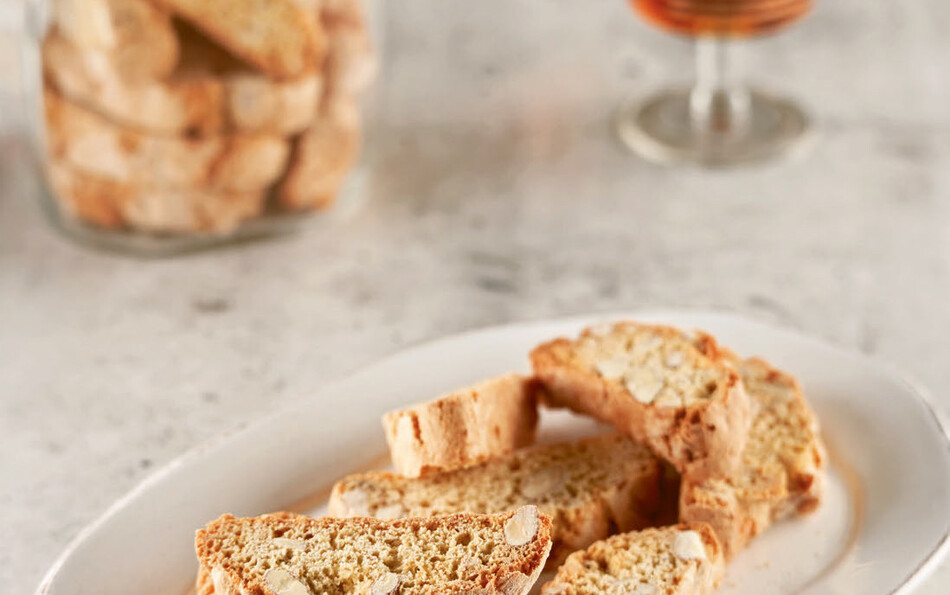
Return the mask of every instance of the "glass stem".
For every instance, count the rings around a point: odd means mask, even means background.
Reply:
[[[735,65],[735,43],[716,36],[704,36],[696,39],[696,84],[690,93],[690,111],[695,129],[703,133],[737,133],[742,131],[748,121],[750,106],[750,100],[748,88],[740,82]]]

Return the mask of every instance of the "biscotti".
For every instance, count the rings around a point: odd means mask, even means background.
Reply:
[[[270,76],[280,79],[289,79],[315,72],[323,60],[326,50],[326,39],[317,22],[317,16],[307,11],[292,0],[155,0],[177,16],[185,20],[224,47]]]
[[[376,59],[360,0],[62,0],[52,5],[52,19],[41,45],[49,170],[59,172],[51,187],[70,189],[70,196],[57,197],[62,213],[103,228],[191,235],[237,231],[237,224],[251,216],[269,220],[247,232],[290,228],[286,212],[331,208],[358,157],[361,141],[360,96],[376,73]],[[196,204],[203,196],[211,202],[204,208]],[[169,205],[161,205],[163,193],[169,196]],[[105,190],[99,197],[90,189]]]
[[[339,101],[352,101],[358,99],[375,77],[378,65],[360,0],[324,0],[320,11],[322,25],[327,35],[329,47],[325,67],[325,76],[327,83],[327,103]]]
[[[526,595],[544,566],[551,544],[551,520],[533,507],[497,515],[460,514],[426,519],[383,520],[366,518],[343,519],[325,518],[316,519],[284,513],[241,519],[226,514],[196,533],[195,547],[202,571],[198,587],[199,592],[227,595],[235,593],[252,593],[260,595],[320,595],[324,593],[368,593],[372,595],[458,593]],[[206,586],[210,579],[213,591]]]
[[[51,21],[60,32],[79,47],[86,48],[113,49],[117,42],[109,7],[108,0],[58,0],[51,5]]]
[[[65,37],[77,52],[93,50],[109,56],[119,74],[131,81],[164,78],[172,73],[180,55],[170,13],[146,0],[59,0],[52,3],[52,20],[59,35]]]
[[[595,543],[586,550],[572,554],[557,572],[555,577],[541,588],[544,595],[710,595],[720,582],[724,571],[723,555],[713,531],[706,525],[685,525],[657,528],[622,534]]]
[[[611,424],[649,446],[683,473],[688,471],[697,476],[725,476],[738,469],[752,419],[752,405],[738,374],[711,336],[698,331],[685,332],[669,327],[621,322],[616,324],[585,330],[577,340],[561,338],[539,346],[532,351],[531,360],[536,375],[543,384],[546,404],[572,409]]]
[[[47,147],[50,158],[63,161],[73,168],[96,176],[145,187],[224,192],[251,192],[262,191],[272,184],[285,169],[289,152],[288,143],[281,137],[257,134],[231,135],[193,139],[147,135],[114,124],[91,111],[65,100],[48,89],[44,94],[47,129]]]
[[[326,0],[320,8],[321,23],[327,34],[329,49],[324,68],[324,90],[317,116],[310,128],[296,139],[288,172],[277,192],[279,204],[290,210],[320,210],[332,206],[358,156],[361,137],[361,120],[357,104],[359,97],[376,75],[376,61],[362,9],[358,0]]]
[[[400,473],[408,477],[417,477],[433,472],[448,471],[474,465],[510,452],[533,442],[538,417],[536,403],[536,386],[532,380],[516,374],[508,374],[454,392],[404,410],[389,412],[382,419],[393,464]]]
[[[206,78],[220,81],[224,88],[224,102],[222,109],[225,128],[244,131],[275,131],[284,135],[295,135],[307,129],[317,115],[323,91],[324,72],[307,74],[290,80],[275,80],[250,69],[244,64],[193,29],[180,24],[177,28],[182,49],[182,59],[176,75],[180,80],[199,80]]]
[[[58,92],[71,100],[95,111],[119,124],[152,134],[206,136],[235,131],[294,135],[306,129],[315,118],[322,92],[321,74],[312,74],[289,81],[275,81],[236,65],[232,57],[229,69],[202,48],[206,48],[184,36],[181,63],[171,78],[160,80],[128,80],[121,75],[113,57],[107,52],[77,48],[63,37],[53,33],[43,43],[44,72]]]
[[[824,448],[819,435],[816,418],[810,409],[799,385],[794,378],[758,358],[736,361],[744,383],[757,409],[743,457],[743,469],[737,475],[726,478],[694,478],[688,474],[683,477],[680,500],[680,519],[685,522],[704,522],[710,524],[717,534],[728,559],[740,551],[750,539],[761,532],[776,520],[813,511],[820,505],[822,481],[820,473],[824,463]]]
[[[116,41],[114,46],[109,50],[119,75],[131,82],[162,79],[170,76],[176,67],[179,57],[179,48],[170,13],[146,0],[107,0]]]
[[[180,189],[156,188],[101,177],[76,170],[53,159],[46,163],[47,178],[60,208],[74,218],[108,229],[132,228],[155,233],[204,233],[217,234],[229,232],[248,219],[260,215],[264,208],[266,195],[265,191],[239,192],[215,192],[197,189]]]
[[[333,103],[320,113],[308,129],[295,140],[287,172],[277,189],[277,200],[287,210],[305,210],[324,209],[332,206],[346,178],[358,157],[360,142],[360,119],[356,104]]]
[[[509,511],[531,503],[554,520],[553,545],[547,565],[556,567],[568,554],[614,533],[643,528],[651,524],[660,506],[661,463],[647,448],[622,435],[613,433],[565,443],[529,447],[473,467],[411,480],[393,473],[375,472],[348,476],[334,486],[329,503],[329,513],[338,517],[371,516],[380,518],[425,517],[463,512],[494,513]]]

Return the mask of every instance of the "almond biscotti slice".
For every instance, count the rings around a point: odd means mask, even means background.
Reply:
[[[101,227],[113,229],[127,228],[159,233],[228,233],[245,221],[262,213],[267,195],[264,191],[250,192],[213,192],[205,190],[166,189],[150,187],[100,177],[76,170],[52,158],[46,163],[47,179],[61,209],[70,216]]]
[[[361,0],[323,0],[320,12],[321,22],[327,34],[328,42],[328,50],[325,68],[329,101],[338,101],[342,99],[356,100],[366,89],[375,77],[378,69],[377,61]]]
[[[289,154],[289,146],[286,140],[275,135],[253,134],[238,134],[196,139],[150,135],[118,125],[79,105],[65,99],[48,87],[44,93],[44,110],[47,127],[47,147],[50,155],[77,170],[101,177],[148,187],[237,193],[262,191],[274,182],[284,170]]]
[[[145,0],[60,0],[51,3],[53,23],[58,34],[69,40],[78,51],[100,51],[108,55],[123,78],[138,80],[162,78],[169,75],[175,67],[180,53],[169,13]]]
[[[76,45],[83,48],[112,49],[117,46],[117,36],[113,26],[111,13],[108,0],[57,0],[48,7],[51,24]]]
[[[159,134],[218,133],[224,126],[220,107],[226,99],[222,82],[208,77],[181,80],[129,82],[121,76],[114,58],[106,51],[80,47],[55,30],[47,36],[42,45],[43,76],[59,93],[73,101],[98,112],[116,123]]]
[[[180,81],[197,81],[208,79],[220,82],[224,89],[224,100],[220,108],[225,129],[245,131],[266,131],[291,136],[306,130],[315,119],[323,92],[323,73],[315,73],[286,81],[275,80],[255,71],[191,27],[180,23],[176,28],[180,40],[182,57],[174,78]]]
[[[277,197],[281,206],[290,210],[317,210],[331,207],[358,157],[361,139],[361,117],[356,103],[351,101],[336,101],[321,109],[307,130],[295,139],[289,166],[277,189]]]
[[[233,53],[272,77],[280,79],[291,79],[315,71],[323,60],[326,50],[326,37],[315,16],[292,0],[155,0],[223,46]]]
[[[414,518],[401,520],[312,518],[285,513],[240,519],[226,514],[196,533],[196,551],[203,575],[211,579],[215,595],[243,593],[259,595],[307,595],[366,593],[373,595],[459,593],[525,595],[542,570],[551,545],[551,519],[530,505],[516,511],[495,515],[460,514],[427,519]],[[208,593],[207,578],[199,578],[198,591]]]
[[[704,522],[710,524],[717,534],[728,559],[740,551],[751,539],[777,520],[814,511],[821,502],[821,469],[824,463],[824,448],[819,434],[817,422],[796,379],[760,359],[754,358],[736,362],[747,391],[758,407],[743,456],[743,469],[737,475],[722,479],[696,478],[686,473],[682,481],[680,501],[680,517],[683,522]]]
[[[317,210],[331,207],[359,156],[362,123],[358,103],[359,98],[375,77],[377,68],[376,58],[365,17],[359,0],[323,0],[320,6],[319,15],[328,38],[328,51],[324,66],[324,88],[319,108],[310,127],[295,140],[292,159],[287,174],[278,187],[278,200],[283,207],[292,210]]]
[[[480,465],[412,480],[387,471],[349,475],[334,486],[329,503],[329,514],[341,517],[370,516],[381,518],[424,517],[464,512],[499,513],[532,504],[554,519],[553,544],[548,566],[556,566],[570,553],[617,532],[624,532],[649,526],[660,506],[661,463],[647,448],[622,435],[613,433],[577,441],[522,449]]]
[[[203,50],[214,46],[210,42],[194,43],[193,36],[181,34],[181,59],[175,71],[169,78],[161,80],[129,80],[121,74],[116,56],[104,51],[78,47],[56,32],[45,39],[42,47],[44,74],[60,93],[71,100],[97,112],[118,124],[153,134],[204,136],[234,131],[270,133],[284,136],[298,134],[314,121],[322,92],[322,76],[318,73],[286,81],[277,81],[251,70],[231,56],[224,64],[214,58],[226,54],[220,49],[214,55]]]
[[[130,81],[153,80],[165,78],[171,74],[179,60],[179,46],[172,23],[171,15],[166,11],[146,0],[107,0],[117,44],[110,51],[119,73],[123,78]]]
[[[407,409],[387,413],[382,419],[394,467],[404,476],[415,477],[438,471],[448,471],[474,465],[533,443],[537,423],[536,386],[533,380],[516,374],[507,374],[445,395]]]
[[[737,373],[711,336],[698,331],[686,333],[670,327],[621,322],[601,328],[586,329],[577,340],[561,338],[539,346],[532,351],[531,359],[536,376],[544,385],[546,403],[556,407],[567,407],[611,424],[649,446],[683,473],[689,471],[698,476],[722,476],[733,472],[739,465],[752,418],[751,403]]]
[[[556,576],[542,588],[542,595],[710,595],[718,585],[725,569],[721,549],[711,528],[703,524],[682,525],[621,534],[595,543],[585,550],[572,554],[558,570]]]

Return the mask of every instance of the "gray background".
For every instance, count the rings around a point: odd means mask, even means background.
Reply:
[[[950,5],[940,0],[908,2],[826,0],[809,20],[777,37],[748,45],[750,73],[766,87],[787,90],[806,102],[821,121],[823,136],[805,157],[789,163],[731,172],[664,169],[625,154],[611,135],[609,117],[622,99],[691,76],[689,45],[639,24],[622,2],[500,1],[468,3],[419,0],[392,6],[387,18],[386,78],[378,88],[383,122],[374,129],[369,205],[345,226],[168,261],[139,261],[89,251],[60,239],[41,219],[11,101],[17,90],[7,54],[0,63],[8,72],[0,92],[5,134],[0,149],[0,522],[0,582],[5,593],[28,593],[75,533],[155,468],[214,434],[314,391],[325,381],[408,344],[484,325],[622,308],[681,306],[730,310],[806,331],[897,364],[931,388],[945,408],[950,407],[947,335],[950,319]],[[946,565],[921,593],[944,593],[950,572]]]

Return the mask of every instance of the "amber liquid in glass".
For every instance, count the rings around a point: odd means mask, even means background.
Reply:
[[[808,13],[812,5],[812,0],[628,0],[634,9],[648,21],[664,29],[690,36],[749,37],[773,33],[779,29],[796,21]]]

